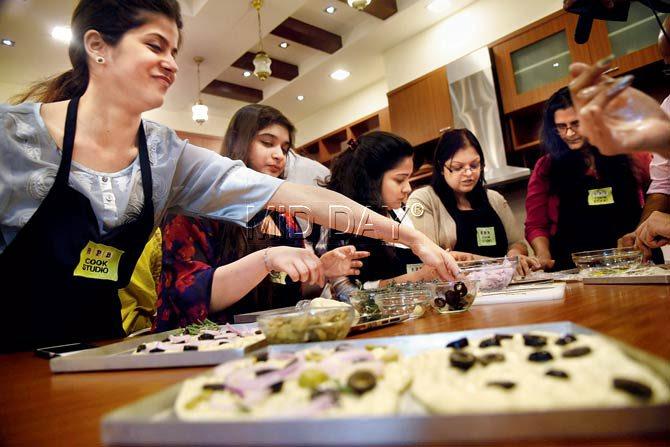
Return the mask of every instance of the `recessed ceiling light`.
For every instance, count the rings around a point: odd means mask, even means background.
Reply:
[[[69,43],[72,37],[72,33],[70,27],[61,26],[57,26],[53,28],[51,34],[52,38],[60,42]]]
[[[15,41],[12,40],[7,38],[3,38],[1,42],[2,44],[2,45],[11,47],[15,46]]]
[[[452,0],[431,0],[426,7],[429,11],[436,13],[440,13],[446,11],[448,8],[452,6]]]
[[[279,48],[280,47],[284,49],[289,47],[289,43],[285,41],[283,41],[279,44]]]
[[[330,5],[324,9],[324,13],[325,12],[328,14],[333,14],[335,13],[337,9],[335,6]]]
[[[330,78],[337,80],[343,80],[349,77],[351,73],[347,71],[342,69],[338,69],[330,74]]]
[[[557,62],[555,63],[553,63],[553,67],[559,67],[560,64]]]
[[[244,71],[243,74],[244,77],[250,77],[252,73],[249,71]]]
[[[306,98],[302,95],[299,95],[295,98],[299,101],[302,101]]]

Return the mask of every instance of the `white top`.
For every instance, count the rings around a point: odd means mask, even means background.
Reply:
[[[295,183],[319,186],[319,181],[323,182],[330,175],[330,171],[327,167],[316,161],[290,151],[287,157],[285,169],[285,174],[286,180]]]
[[[198,147],[178,138],[174,131],[155,122],[143,120],[152,175],[155,227],[167,212],[204,216],[233,222],[244,225],[263,208],[283,181],[246,168],[241,161],[233,161],[212,151]],[[41,103],[24,103],[16,106],[0,104],[0,254],[25,224],[29,220],[51,188],[61,159],[61,152],[48,132],[39,112]],[[90,201],[99,223],[102,234],[138,215],[144,201],[138,157],[126,168],[114,173],[100,173],[73,162],[68,185],[86,196]]]

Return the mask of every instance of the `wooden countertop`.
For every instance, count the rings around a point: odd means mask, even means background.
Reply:
[[[100,419],[107,412],[153,393],[206,369],[192,368],[66,374],[52,375],[46,360],[36,357],[31,353],[0,355],[0,446],[44,446],[48,445],[87,446],[100,445]],[[475,306],[469,312],[449,315],[432,314],[421,319],[356,335],[354,339],[416,334],[561,321],[567,320],[598,331],[670,361],[670,286],[648,285],[623,285],[611,286],[568,284],[565,300]],[[670,446],[669,438],[649,437],[644,438],[593,440],[573,440],[545,442],[520,442],[486,445],[531,447],[540,446]]]

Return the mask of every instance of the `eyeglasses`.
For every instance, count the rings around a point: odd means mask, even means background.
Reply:
[[[568,129],[571,129],[574,133],[578,132],[580,123],[579,124],[579,120],[576,120],[569,123],[559,123],[555,124],[556,131],[559,135],[563,135],[567,134]]]
[[[445,164],[445,168],[450,172],[454,174],[462,174],[466,172],[468,170],[470,170],[470,172],[479,172],[481,169],[481,164],[482,163],[478,162],[471,163],[473,164],[454,167],[446,166]]]

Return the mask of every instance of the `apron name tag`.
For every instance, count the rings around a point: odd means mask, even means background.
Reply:
[[[614,204],[614,200],[612,191],[612,187],[608,187],[604,188],[598,189],[593,189],[588,191],[588,202],[589,206],[594,206],[603,205]]]
[[[495,246],[497,242],[496,243],[496,238],[495,231],[494,227],[476,227],[477,235],[477,244],[479,247],[488,246]]]
[[[273,283],[285,285],[287,284],[286,279],[288,275],[286,272],[282,272],[272,271],[269,274],[270,281]]]
[[[72,275],[94,279],[116,281],[118,280],[118,268],[121,256],[125,252],[110,246],[89,241],[80,254],[80,260]]]
[[[425,264],[421,263],[416,263],[414,264],[407,264],[406,267],[406,273],[411,273],[419,271],[423,266]]]

